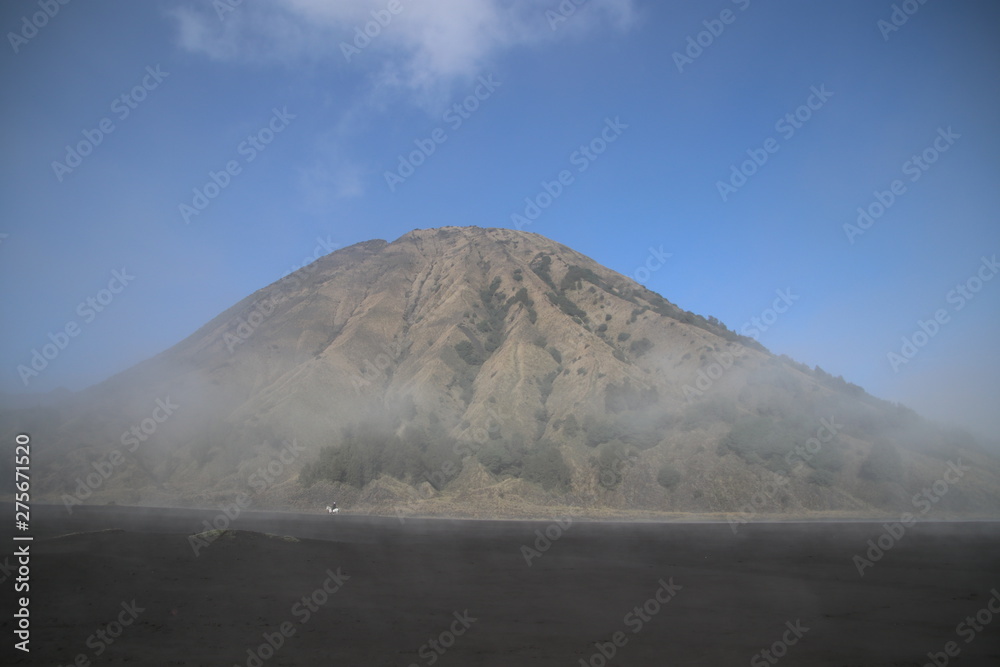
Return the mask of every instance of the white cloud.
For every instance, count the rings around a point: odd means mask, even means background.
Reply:
[[[345,98],[337,98],[337,117],[317,140],[314,163],[299,169],[298,185],[305,207],[323,211],[339,199],[363,196],[365,178],[372,169],[351,157],[350,142],[381,113],[402,100],[437,116],[451,99],[454,86],[466,85],[482,73],[492,71],[502,55],[516,48],[534,48],[562,40],[584,38],[599,29],[626,30],[635,19],[634,0],[587,0],[578,7],[573,0],[399,0],[402,10],[386,22],[388,0],[242,0],[214,0],[210,3],[176,5],[169,13],[176,25],[178,46],[185,51],[217,61],[255,65],[276,63],[292,68],[318,65],[361,75],[365,83]],[[353,45],[357,32],[373,21],[373,11],[383,18],[384,27],[370,26],[371,41],[348,59],[342,45]],[[574,10],[554,28],[547,11],[558,11],[560,6]]]
[[[392,18],[349,64],[342,51],[342,44],[352,45],[357,30],[373,19],[372,12],[384,12],[389,0],[272,0],[268,2],[244,2],[228,11],[218,11],[219,4],[233,0],[220,0],[207,5],[177,7],[171,12],[177,23],[179,45],[190,52],[200,53],[217,60],[256,62],[276,61],[291,64],[302,60],[325,61],[375,72],[377,82],[431,97],[456,81],[479,73],[501,54],[515,47],[544,43],[586,33],[603,24],[619,30],[629,27],[634,18],[633,0],[588,0],[578,7],[572,0],[400,0],[402,9],[397,15],[381,14]],[[558,11],[560,4],[576,9],[553,30],[546,11]]]

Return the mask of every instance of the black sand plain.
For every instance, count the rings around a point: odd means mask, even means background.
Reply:
[[[35,506],[32,511],[30,577],[31,653],[13,650],[13,604],[3,618],[5,664],[60,665],[243,665],[249,667],[304,665],[525,665],[830,665],[835,667],[939,664],[1000,666],[1000,524],[989,522],[920,523],[890,541],[881,522],[759,523],[732,529],[727,523],[646,523],[479,521],[243,511],[229,526],[241,532],[195,543],[190,537],[219,516],[219,511],[106,507]],[[891,547],[860,576],[853,556],[863,556],[879,538]],[[4,599],[14,597],[10,555],[3,574]],[[264,535],[294,536],[297,542]]]

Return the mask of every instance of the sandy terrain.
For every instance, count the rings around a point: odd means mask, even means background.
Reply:
[[[33,509],[30,657],[12,649],[12,613],[3,614],[4,656],[13,656],[14,664],[61,665],[504,665],[604,665],[603,649],[613,665],[929,665],[928,653],[958,652],[947,665],[1000,665],[1000,616],[987,607],[1000,582],[1000,526],[994,523],[919,524],[896,538],[882,537],[892,548],[860,576],[852,556],[862,555],[885,530],[877,523],[755,524],[733,533],[727,524],[644,524],[453,521],[245,512],[233,523],[242,532],[195,544],[191,540],[218,511],[79,508],[69,516],[61,506]],[[13,575],[5,575],[4,598],[10,600]],[[297,537],[298,542],[268,537],[260,533]]]

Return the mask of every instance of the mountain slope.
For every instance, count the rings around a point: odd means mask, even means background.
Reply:
[[[214,504],[242,492],[259,506],[316,506],[332,494],[348,506],[375,511],[457,512],[482,516],[542,514],[556,506],[593,511],[897,514],[918,507],[913,497],[961,459],[962,474],[933,505],[934,516],[995,514],[1000,504],[1000,465],[968,437],[927,423],[909,411],[873,398],[854,386],[771,353],[713,321],[685,312],[651,291],[564,246],[534,234],[503,229],[445,228],[414,231],[392,242],[370,241],[337,251],[238,303],[173,348],[94,387],[48,405],[2,412],[0,426],[5,434],[28,431],[36,443],[34,491],[56,501]]]

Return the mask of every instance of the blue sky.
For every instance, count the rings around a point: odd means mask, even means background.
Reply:
[[[938,418],[960,422],[992,437],[999,428],[1000,358],[995,344],[1000,318],[1000,287],[988,260],[1000,251],[997,110],[1000,106],[1000,5],[969,0],[894,3],[868,0],[821,2],[594,0],[481,0],[321,2],[317,0],[55,3],[3,2],[2,111],[3,178],[0,182],[0,304],[4,319],[0,390],[82,389],[177,343],[224,309],[327,249],[374,238],[394,239],[412,229],[452,225],[506,227],[565,170],[568,185],[524,229],[552,238],[644,283],[686,309],[717,317],[736,331],[767,313],[781,289],[797,298],[758,335],[762,344]],[[71,322],[77,335],[26,385],[17,369]],[[888,360],[939,311],[942,321],[905,364]],[[401,159],[429,142],[435,147],[402,182],[386,183]],[[860,233],[845,233],[861,207],[882,215]],[[660,248],[671,256],[654,272],[639,271]],[[960,284],[978,290],[970,301],[951,292]],[[376,18],[370,43],[355,38]],[[213,199],[195,200],[207,184]],[[85,303],[103,296],[100,312]]]

